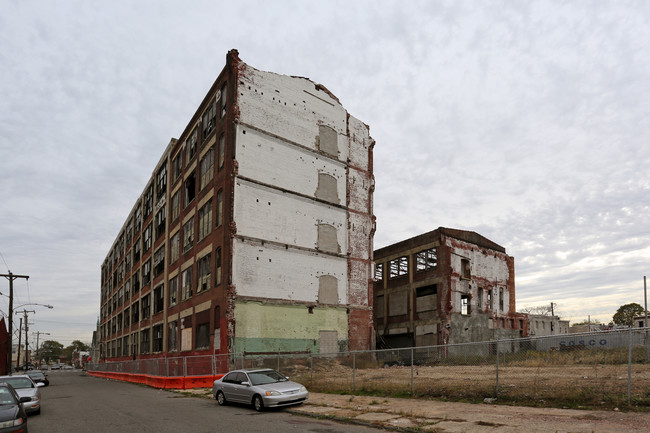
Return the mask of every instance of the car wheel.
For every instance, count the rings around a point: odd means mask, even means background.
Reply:
[[[222,406],[226,405],[226,400],[225,396],[222,391],[218,391],[215,397],[219,405]]]
[[[264,404],[262,399],[261,396],[257,395],[255,395],[253,399],[253,406],[256,411],[261,412],[264,410]]]

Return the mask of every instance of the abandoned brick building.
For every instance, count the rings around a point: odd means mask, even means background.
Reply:
[[[178,138],[170,141],[104,260],[101,270],[100,350],[102,360],[113,360],[220,353],[260,352],[327,352],[369,349],[373,346],[371,292],[372,239],[374,234],[372,153],[374,144],[368,126],[350,115],[330,91],[308,79],[260,71],[241,61],[235,49],[226,54],[226,65]]]
[[[378,348],[387,348],[436,345],[462,343],[528,336],[528,323],[526,315],[515,312],[514,258],[507,255],[505,248],[474,232],[440,227],[430,232],[385,247],[375,251],[374,320]]]

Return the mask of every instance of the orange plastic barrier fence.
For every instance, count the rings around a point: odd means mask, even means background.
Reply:
[[[110,372],[88,371],[88,374],[92,376],[134,383],[138,383],[161,389],[182,389],[205,388],[211,388],[214,381],[222,377],[224,374],[199,376],[175,377],[166,377],[141,374],[123,373]]]

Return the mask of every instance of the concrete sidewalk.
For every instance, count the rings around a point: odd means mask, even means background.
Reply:
[[[467,433],[480,432],[520,432],[533,433],[540,432],[593,433],[650,432],[650,413],[626,413],[618,411],[596,411],[544,408],[533,408],[487,404],[475,404],[442,402],[430,400],[372,397],[310,393],[309,400],[302,405],[287,410],[293,413],[312,416],[324,417],[400,430],[424,432],[448,433],[463,432]]]

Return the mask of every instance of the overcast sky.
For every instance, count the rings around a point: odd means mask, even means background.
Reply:
[[[76,338],[89,343],[100,311],[100,266],[171,137],[178,137],[225,63],[227,50],[237,48],[243,61],[260,70],[307,77],[328,87],[351,114],[368,124],[374,140],[376,249],[442,226],[475,231],[506,248],[515,259],[517,308],[557,303],[556,313],[575,322],[591,317],[607,323],[620,305],[634,301],[643,305],[643,275],[650,274],[650,90],[650,1],[579,1],[291,1],[58,1],[4,0],[0,20],[0,273],[27,274],[30,280],[15,280],[15,303],[53,304],[54,309],[29,304],[31,329],[67,345]],[[0,278],[0,292],[8,295],[9,281]],[[7,296],[1,296],[0,310],[7,314]]]

